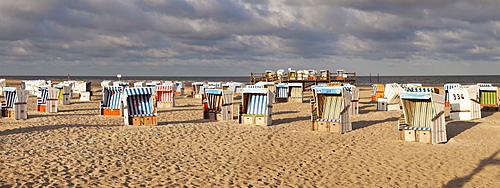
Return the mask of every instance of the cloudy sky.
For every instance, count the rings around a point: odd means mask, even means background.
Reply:
[[[500,75],[500,1],[495,0],[287,0],[0,0],[0,75],[114,75],[118,73],[129,75],[236,75],[248,76],[250,72],[263,72],[268,69],[342,69],[362,75],[374,74],[389,75],[473,75],[477,74]]]

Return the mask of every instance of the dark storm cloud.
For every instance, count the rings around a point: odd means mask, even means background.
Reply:
[[[55,72],[80,68],[83,74],[105,74],[117,67],[125,67],[134,75],[133,70],[149,71],[153,74],[191,74],[211,68],[206,74],[220,74],[228,70],[245,75],[250,70],[233,67],[246,67],[250,69],[285,68],[292,66],[318,68],[325,66],[356,67],[359,63],[359,72],[366,72],[375,67],[405,66],[417,62],[422,71],[432,68],[432,64],[420,63],[427,61],[458,61],[461,65],[480,66],[492,66],[483,62],[494,62],[500,60],[500,5],[499,1],[413,0],[408,1],[390,0],[312,0],[308,1],[298,0],[205,0],[85,0],[81,1],[61,0],[5,0],[0,3],[0,62],[21,74],[27,73],[16,69],[14,65],[24,65],[53,66]],[[456,72],[467,70],[467,66],[459,66]],[[187,72],[171,71],[174,66]],[[1,71],[4,75],[14,71]],[[99,70],[89,70],[100,66]]]

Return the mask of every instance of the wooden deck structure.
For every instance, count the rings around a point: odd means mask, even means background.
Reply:
[[[250,83],[254,84],[261,81],[267,82],[286,83],[303,83],[303,85],[306,83],[313,83],[317,85],[319,83],[330,83],[334,82],[343,83],[349,83],[356,86],[356,73],[348,73],[344,72],[343,75],[345,76],[338,76],[337,72],[330,73],[332,72],[327,71],[327,73],[321,72],[320,73],[303,75],[302,77],[297,76],[295,72],[291,75],[295,76],[289,76],[289,73],[277,74],[272,72],[262,73],[250,73]]]

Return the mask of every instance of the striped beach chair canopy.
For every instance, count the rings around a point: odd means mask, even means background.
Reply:
[[[244,97],[243,102],[243,110],[244,110],[243,114],[258,115],[268,115],[269,110],[268,109],[269,106],[272,106],[272,101],[274,100],[271,93],[270,93],[269,89],[265,88],[245,88],[241,91]]]
[[[221,110],[221,109],[223,102],[222,90],[220,89],[206,89],[205,92],[205,97],[207,100],[208,109],[211,110]]]
[[[2,103],[2,108],[13,108],[15,103],[19,102],[18,101],[18,97],[16,92],[17,90],[17,88],[10,87],[7,87],[3,88],[3,90],[5,103],[3,105]]]
[[[276,86],[276,98],[288,98],[289,96],[289,86],[285,83],[281,83],[277,85]]]
[[[156,88],[156,101],[159,102],[173,102],[174,98],[175,85],[157,85]]]
[[[123,87],[119,86],[108,86],[110,87],[105,87],[103,90],[103,99],[102,108],[109,109],[120,109],[120,103],[122,99],[123,91]]]
[[[402,92],[400,94],[401,102],[403,106],[404,119],[404,123],[398,123],[399,129],[426,130],[430,130],[432,137],[432,143],[446,142],[447,138],[446,133],[446,128],[444,116],[444,106],[445,101],[444,96],[429,92]]]
[[[60,89],[52,87],[49,87],[48,90],[48,94],[47,99],[59,99]]]
[[[194,82],[193,81],[192,86],[196,86],[194,85],[199,86],[205,85],[204,84],[204,82]]]
[[[22,89],[28,90],[30,93],[31,94],[36,94],[36,91],[37,93],[39,87],[51,87],[52,85],[52,81],[48,80],[49,81],[43,80],[32,80],[28,81],[22,81]]]
[[[128,107],[128,116],[132,117],[147,116],[156,116],[156,114],[154,110],[153,102],[151,97],[153,93],[153,92],[152,88],[144,87],[146,88],[131,88],[125,89],[125,93],[124,102],[126,102]]]
[[[289,95],[290,98],[302,98],[303,96],[303,87],[302,83],[288,83]]]
[[[0,95],[2,95],[3,89],[5,86],[6,88],[6,79],[0,79]]]
[[[459,83],[448,83],[444,85],[444,89],[445,91],[448,90],[461,86],[461,84]]]
[[[340,86],[333,87],[315,87],[315,93],[316,93],[314,104],[317,108],[316,113],[312,114],[315,121],[337,122],[341,123],[341,133],[346,132],[352,130],[352,126],[349,113],[350,113],[351,98],[352,98],[351,94],[344,87]]]
[[[186,86],[184,86],[184,82],[176,81],[178,82],[174,82],[174,84],[176,87],[177,91],[181,91],[179,90],[182,89]]]
[[[221,88],[222,87],[222,83],[220,82],[208,82],[208,84],[207,82],[208,86],[213,86],[217,89]]]
[[[130,83],[128,82],[119,81],[115,81],[114,83],[113,81],[113,86],[115,87],[120,86],[126,88],[130,86]]]
[[[41,99],[38,99],[38,103],[39,105],[42,104],[46,103],[46,99],[48,99],[49,93],[48,91],[49,87],[39,87],[38,90],[40,94],[40,96],[37,96]]]
[[[263,86],[261,85],[246,85],[246,88],[263,88]]]
[[[384,93],[384,97],[387,99],[387,103],[392,104],[399,103],[400,101],[400,95],[398,95],[402,92],[406,92],[405,91],[400,85],[396,83],[391,83],[393,84],[386,84]]]
[[[475,84],[478,85],[480,87],[492,87],[492,84],[490,83],[479,83]]]
[[[146,87],[146,83],[144,82],[135,82],[134,84],[134,88]]]
[[[102,88],[103,88],[107,87],[112,86],[112,81],[110,80],[103,80],[100,84]]]
[[[410,86],[406,88],[406,91],[409,92],[426,92],[433,93],[435,89],[434,87],[420,87]]]
[[[373,84],[371,85],[372,87],[372,95],[373,95],[378,91],[384,91],[385,89],[385,85],[381,84]]]

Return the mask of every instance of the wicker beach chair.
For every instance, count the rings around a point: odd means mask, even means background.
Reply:
[[[128,88],[124,90],[123,103],[124,125],[157,125],[157,116],[156,107],[154,104],[152,97],[153,92],[152,88],[145,87],[143,88]]]
[[[239,121],[242,124],[267,125],[267,126],[272,125],[272,115],[271,117],[272,109],[272,101],[274,101],[274,93],[270,92],[268,88],[244,88],[242,91],[242,103],[240,107]]]
[[[346,88],[342,87],[314,87],[314,97],[311,101],[311,106],[312,112],[311,111],[312,131],[331,132],[335,132],[344,133],[352,130],[351,115],[351,94]]]

